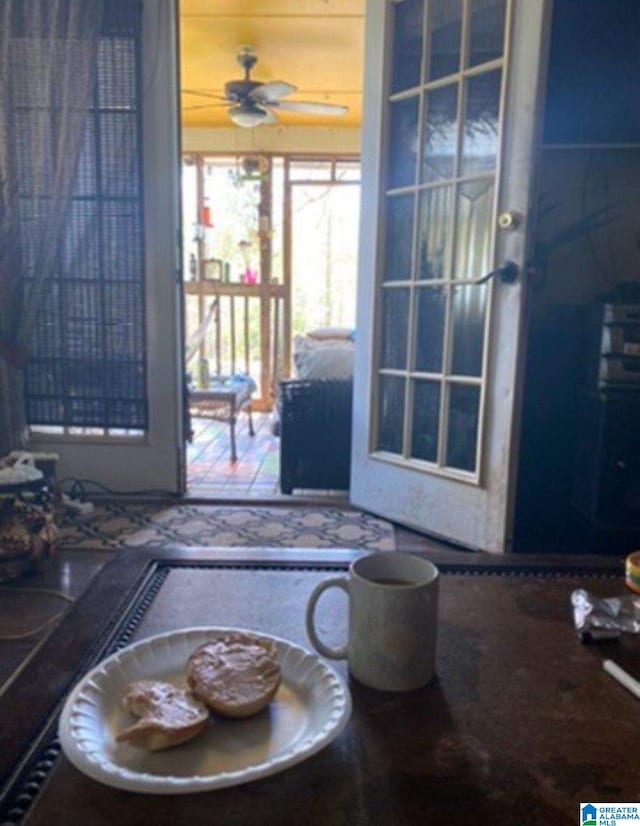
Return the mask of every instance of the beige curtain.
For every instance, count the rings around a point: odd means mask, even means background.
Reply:
[[[96,68],[105,0],[1,0],[0,5],[0,455],[25,444],[24,381],[23,367],[28,363],[30,341],[40,312],[46,311],[47,286],[55,264],[73,190],[75,173],[87,131],[87,114],[95,86]]]

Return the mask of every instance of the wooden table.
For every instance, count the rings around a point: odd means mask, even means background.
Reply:
[[[406,694],[382,694],[349,681],[354,706],[352,719],[343,733],[319,754],[280,774],[247,785],[199,794],[163,797],[124,793],[90,780],[68,763],[55,739],[56,716],[68,691],[91,666],[121,645],[156,633],[192,625],[235,625],[255,628],[307,646],[303,620],[304,604],[317,581],[344,569],[356,552],[307,550],[171,549],[164,551],[125,551],[108,564],[0,700],[0,823],[85,825],[190,824],[313,826],[426,824],[516,826],[532,823],[574,826],[580,802],[638,800],[640,775],[635,755],[640,705],[601,669],[602,658],[611,657],[640,678],[640,645],[635,637],[588,647],[576,640],[568,598],[579,585],[606,596],[623,592],[620,564],[612,559],[516,559],[511,563],[468,554],[428,554],[442,569],[437,679],[424,689]],[[345,604],[338,598],[320,604],[322,626],[331,643],[338,640],[346,621]],[[348,679],[343,664],[336,667]]]
[[[57,591],[75,600],[80,598],[101,568],[113,558],[114,550],[103,549],[76,549],[56,551],[54,557],[33,566],[33,571],[13,581],[5,581],[0,584],[0,636],[23,633],[43,625],[61,612],[66,613],[70,608],[69,603],[59,598]],[[54,630],[50,626],[41,633],[15,640],[0,640],[0,709],[2,705],[2,696],[8,684],[42,644],[47,632]]]
[[[231,377],[227,378],[216,377],[211,380],[207,389],[194,389],[189,391],[189,406],[192,414],[206,418],[211,418],[230,424],[231,462],[237,461],[235,429],[238,414],[243,410],[247,410],[249,433],[252,437],[254,433],[252,417],[252,393],[255,386],[250,378]]]

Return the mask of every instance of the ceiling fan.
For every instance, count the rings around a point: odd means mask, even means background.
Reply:
[[[296,91],[297,87],[282,81],[262,82],[251,79],[250,74],[258,59],[255,48],[248,46],[241,46],[238,51],[237,60],[244,70],[244,78],[226,82],[223,97],[209,93],[183,89],[185,93],[215,99],[220,102],[195,106],[185,107],[186,109],[207,108],[211,106],[228,106],[228,115],[232,122],[239,126],[248,128],[278,122],[273,110],[297,112],[319,115],[339,116],[347,112],[347,107],[333,104],[297,101],[284,101],[282,98]]]

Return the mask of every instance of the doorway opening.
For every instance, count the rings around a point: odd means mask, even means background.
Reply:
[[[305,360],[298,358],[299,350],[307,356],[310,344],[321,346],[326,357],[334,335],[340,342],[331,352],[352,362],[355,319],[360,168],[357,155],[324,155],[187,153],[182,160],[183,237],[183,295],[185,311],[185,345],[190,441],[187,452],[187,494],[200,497],[267,498],[279,495],[280,449],[278,430],[278,389],[281,381],[298,376],[305,378]],[[343,369],[325,360],[329,377],[332,369]]]

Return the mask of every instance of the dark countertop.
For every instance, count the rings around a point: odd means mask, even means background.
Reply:
[[[402,695],[378,693],[349,680],[354,703],[353,718],[336,742],[311,759],[276,776],[249,785],[197,795],[158,797],[119,792],[86,778],[70,765],[55,743],[56,714],[67,692],[88,669],[116,646],[169,629],[202,623],[251,626],[305,644],[302,613],[314,583],[345,566],[353,551],[294,549],[168,549],[124,551],[100,570],[84,594],[8,688],[0,702],[0,810],[32,824],[121,824],[155,823],[294,824],[406,826],[418,822],[468,823],[470,818],[497,826],[519,826],[534,819],[560,826],[573,823],[579,802],[589,799],[633,800],[637,795],[636,771],[627,751],[636,729],[637,701],[602,671],[601,658],[611,656],[639,677],[640,639],[589,647],[579,644],[573,631],[568,598],[573,587],[586,586],[605,596],[623,590],[619,560],[586,558],[499,558],[456,553],[428,554],[442,569],[437,679],[425,689]],[[345,603],[325,606],[325,627],[334,632],[345,619]],[[346,678],[345,665],[336,667]]]

